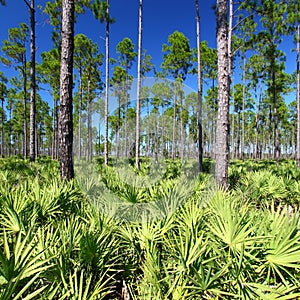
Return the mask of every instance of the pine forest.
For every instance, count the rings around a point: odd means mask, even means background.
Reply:
[[[126,300],[259,299],[300,299],[300,0],[210,0],[206,1],[110,0],[0,0],[1,27],[0,35],[0,300],[37,299],[85,300],[104,299]]]

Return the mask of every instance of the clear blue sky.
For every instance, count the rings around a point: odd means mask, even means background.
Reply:
[[[168,35],[177,30],[183,32],[189,39],[191,47],[196,47],[195,20],[195,0],[182,1],[176,0],[144,0],[143,21],[143,47],[152,57],[154,63],[158,69],[162,61],[162,44],[167,42]],[[112,57],[116,57],[115,50],[117,43],[125,37],[131,38],[134,44],[137,44],[138,30],[138,0],[111,0],[111,15],[115,18],[116,22],[111,27],[111,38],[110,51]],[[20,22],[25,22],[29,25],[29,15],[27,7],[22,0],[7,0],[7,7],[0,6],[0,13],[1,17],[0,24],[0,41],[7,38],[8,27],[17,27]],[[79,33],[83,33],[99,44],[99,51],[104,52],[105,43],[104,39],[105,33],[105,25],[95,20],[91,12],[87,11],[86,14],[80,16],[75,27],[75,34]],[[215,47],[216,42],[215,33],[215,16],[211,7],[217,1],[211,0],[200,0],[201,28],[201,40],[207,40],[210,47]],[[37,59],[39,61],[40,53],[48,50],[52,48],[51,33],[52,28],[49,23],[48,16],[41,13],[41,10],[37,9],[36,22],[37,22],[36,29]],[[294,47],[290,39],[286,39],[283,43],[283,48],[288,55],[287,66],[287,72],[290,73],[295,70],[295,53],[291,53],[290,49]],[[189,87],[196,88],[196,76],[188,76],[186,83]],[[8,78],[13,72],[7,68],[0,64],[0,70],[7,74]],[[46,2],[45,0],[36,0],[36,5],[44,7]],[[134,64],[132,74],[136,74]],[[104,65],[102,71],[103,78],[104,80]]]

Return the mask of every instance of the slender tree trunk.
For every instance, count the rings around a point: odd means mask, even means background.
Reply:
[[[199,4],[199,0],[196,0],[195,5],[196,3],[196,21],[197,43],[197,71],[198,79],[197,77],[198,91],[198,123],[198,164],[199,172],[203,172],[203,155],[202,124],[202,82],[201,61],[201,54],[200,41],[201,43],[200,34],[200,19]]]
[[[226,0],[217,0],[217,39],[218,61],[218,113],[217,124],[216,141],[217,145],[216,150],[216,182],[218,186],[227,187],[228,183],[229,150],[229,81],[228,58],[228,32],[227,21],[228,5]]]
[[[174,99],[173,110],[173,121],[172,138],[172,160],[174,160],[176,155],[175,150],[176,152],[175,145],[175,137],[176,131],[175,133],[176,129],[176,113],[177,97],[177,92],[175,91]],[[176,85],[176,82],[175,83]]]
[[[231,159],[234,160],[235,156],[235,150],[234,141],[235,133],[234,135],[235,125],[235,99],[234,82],[234,77],[232,73],[232,109],[232,115],[231,132],[232,133],[231,140]]]
[[[3,159],[4,156],[4,132],[5,134],[4,129],[4,97],[2,97],[1,100],[1,106],[2,110],[1,115],[1,155]]]
[[[23,118],[23,154],[25,161],[27,158],[27,77],[26,66],[27,62],[26,60],[26,56],[24,53],[23,64],[23,103],[24,107]]]
[[[259,142],[258,144],[259,130],[259,122],[260,108],[261,92],[261,85],[260,87],[260,91],[259,98],[257,102],[256,109],[256,113],[255,122],[256,126],[255,139],[255,161],[257,161],[258,157],[258,150]]]
[[[264,126],[263,128],[263,132],[262,139],[263,137],[262,144],[262,150],[261,159],[264,160],[265,158],[266,141],[266,130]]]
[[[294,154],[297,153],[297,148],[295,146],[295,128],[293,123],[292,128],[291,144],[292,148],[291,153],[291,158],[294,159],[296,158]]]
[[[273,92],[273,97],[274,105],[273,109],[274,117],[274,155],[276,160],[276,164],[278,167],[280,155],[280,144],[278,127],[278,123],[277,104],[277,99],[276,86],[275,75],[275,71],[273,68],[272,72],[272,76]]]
[[[11,154],[11,149],[12,143],[11,144],[12,135],[12,106],[10,103],[9,110],[9,142],[8,155],[10,158]]]
[[[81,133],[82,111],[83,95],[82,78],[82,69],[80,66],[79,71],[79,85],[80,97],[79,102],[80,100],[79,106],[78,123],[78,159],[80,160],[82,155],[81,138]]]
[[[104,142],[104,163],[106,167],[108,164],[108,113],[109,93],[109,20],[106,20],[106,40],[105,38],[106,47],[105,45],[106,50],[105,73],[106,71],[105,80],[105,110],[104,121],[105,125]],[[107,9],[106,13],[109,18],[109,0],[107,0]]]
[[[230,80],[232,77],[232,99],[233,105],[232,120],[231,133],[232,131],[231,144],[231,158],[233,161],[235,152],[234,149],[234,117],[235,119],[234,112],[235,111],[234,94],[233,71],[232,64],[233,60],[232,53],[232,41],[233,21],[233,4],[234,6],[233,0],[229,0],[229,19],[228,38],[228,68],[230,76],[229,83],[229,89],[230,91],[231,80]]]
[[[56,102],[54,97],[53,106],[53,111],[52,120],[53,126],[52,143],[52,152],[51,154],[53,160],[55,157],[55,145],[56,135],[55,124],[56,126],[55,117],[55,104]]]
[[[88,81],[88,88],[87,92],[88,96],[87,95],[88,101],[88,105],[87,109],[88,117],[87,115],[88,121],[88,134],[87,153],[87,161],[91,162],[92,160],[92,152],[93,148],[92,139],[92,100],[90,94],[90,78]]]
[[[162,109],[161,113],[162,117],[161,116],[162,130],[161,138],[162,150],[162,156],[164,156],[165,150],[164,152],[165,148],[165,138],[164,134],[165,128],[164,111],[164,105],[162,105]]]
[[[30,83],[31,81],[30,90],[30,162],[34,162],[35,161],[36,153],[36,93],[35,58],[35,4],[34,0],[30,0],[30,22],[31,26],[30,41],[30,51],[31,55],[30,68]]]
[[[139,23],[138,44],[138,64],[137,69],[138,67],[137,74],[137,88],[136,119],[136,154],[135,161],[136,169],[139,170],[140,168],[140,99],[141,79],[141,64],[142,44],[142,9],[143,5],[142,0],[140,0],[139,7]]]
[[[300,23],[298,23],[297,32],[298,39],[297,46],[297,165],[299,169],[300,167]]]
[[[237,121],[237,126],[236,141],[235,156],[238,160],[240,157],[240,112],[238,112]]]
[[[184,138],[183,134],[184,129],[183,118],[183,97],[182,92],[181,90],[179,95],[180,99],[180,158],[183,163],[184,153]]]
[[[120,153],[119,146],[120,135],[121,119],[121,100],[119,95],[118,100],[118,121],[116,133],[116,156],[118,160],[120,154],[119,151]]]
[[[242,99],[242,133],[241,150],[241,157],[243,162],[245,158],[245,106],[246,88],[246,56],[244,56],[243,75],[243,87],[242,94],[243,92]]]
[[[74,0],[62,0],[62,31],[61,54],[60,81],[60,101],[59,124],[59,148],[60,174],[61,180],[65,179],[70,180],[74,177],[73,154],[72,152],[73,148],[73,122],[72,115],[73,101],[72,97],[73,79],[73,62],[74,40],[74,10],[75,4]]]

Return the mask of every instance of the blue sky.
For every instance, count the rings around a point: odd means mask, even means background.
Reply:
[[[189,39],[191,47],[196,47],[195,6],[195,0],[189,0],[184,1],[174,0],[144,0],[143,21],[143,47],[152,57],[154,63],[158,69],[162,61],[162,44],[167,42],[168,35],[177,30],[183,32]],[[111,0],[111,15],[115,18],[116,22],[111,27],[111,37],[110,52],[112,57],[116,57],[115,50],[117,43],[125,37],[131,38],[134,44],[137,44],[138,32],[138,0]],[[29,23],[29,14],[27,8],[22,0],[8,0],[6,7],[0,6],[0,13],[1,17],[0,24],[0,37],[1,41],[7,38],[8,27],[17,27],[20,22],[24,22]],[[95,20],[91,12],[87,11],[86,14],[80,16],[75,27],[75,34],[80,33],[84,33],[95,42],[99,43],[99,51],[104,52],[105,43],[104,39],[105,33],[104,25]],[[200,0],[201,28],[201,40],[207,40],[210,47],[215,47],[216,42],[215,33],[215,16],[211,7],[217,1],[211,0]],[[37,20],[36,31],[37,59],[39,62],[39,56],[41,52],[49,50],[52,46],[51,35],[51,26],[49,23],[48,16],[43,14],[37,8],[36,22]],[[295,69],[295,52],[291,53],[290,49],[295,47],[290,39],[285,39],[282,46],[288,56],[287,65],[287,72],[292,73]],[[185,83],[196,90],[196,76],[189,75]],[[0,71],[4,72],[9,78],[13,70],[0,65]],[[36,0],[36,5],[45,6],[46,0]],[[133,65],[132,75],[136,75],[136,65]],[[102,66],[102,77],[104,80],[104,66]]]

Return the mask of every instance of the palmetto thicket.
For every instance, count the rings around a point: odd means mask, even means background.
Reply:
[[[145,222],[131,222],[102,213],[96,201],[89,201],[83,191],[102,184],[126,203],[144,203],[170,194],[181,178],[174,174],[177,167],[170,168],[162,182],[150,187],[130,189],[114,169],[100,167],[100,183],[93,178],[60,184],[58,163],[46,160],[27,165],[20,159],[1,160],[0,215],[0,295],[1,299],[114,299],[168,299],[295,299],[300,296],[299,283],[299,252],[300,248],[299,213],[297,208],[289,206],[300,194],[298,170],[288,161],[277,168],[275,162],[270,166],[248,162],[232,166],[229,171],[231,186],[236,188],[228,191],[214,190],[209,183],[209,175],[204,175],[199,178],[185,201],[174,210],[166,210],[163,218],[155,219]],[[141,164],[141,172],[147,172],[145,164]],[[135,171],[134,162],[131,168]],[[291,191],[295,197],[291,199]],[[289,175],[283,175],[288,170]]]

